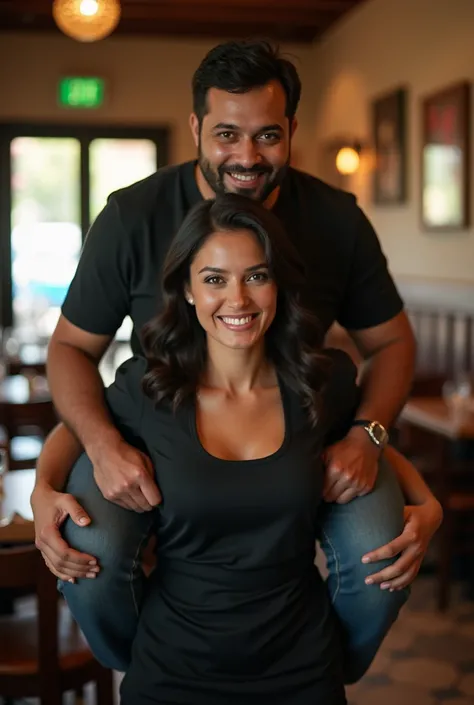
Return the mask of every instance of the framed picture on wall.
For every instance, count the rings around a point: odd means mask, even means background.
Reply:
[[[406,199],[406,110],[407,92],[405,88],[399,88],[374,100],[372,104],[372,135],[375,153],[375,163],[373,181],[373,197],[374,203],[381,205],[403,204]]]
[[[423,228],[431,230],[454,230],[466,228],[469,224],[469,162],[470,86],[468,82],[461,82],[423,98],[422,107],[421,178],[421,219]]]

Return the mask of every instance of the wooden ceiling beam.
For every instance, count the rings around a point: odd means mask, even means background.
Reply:
[[[238,37],[258,34],[282,41],[311,41],[318,37],[343,14],[364,0],[122,0],[122,19],[116,31],[118,34],[198,36]],[[35,31],[58,31],[52,17],[52,0],[0,0],[0,31]]]
[[[351,9],[359,0],[226,0],[224,5],[228,6],[247,7],[251,9],[262,7],[269,9],[282,8],[292,8],[297,11],[301,9],[304,10],[325,11],[337,14]],[[131,7],[146,6],[149,8],[163,6],[169,6],[196,7],[202,11],[208,8],[214,8],[219,7],[223,4],[223,0],[120,0],[123,7]],[[41,3],[45,0],[26,0],[35,3]]]
[[[332,14],[340,14],[349,10],[361,0],[223,0],[121,0],[122,9],[127,11],[133,8],[145,8],[151,12],[166,7],[195,8],[202,12],[209,8],[215,9],[223,6],[254,9],[265,8],[269,10],[287,9],[319,12],[328,12]],[[51,14],[52,0],[0,0],[0,12],[11,12],[15,13],[32,12],[39,14]]]
[[[221,22],[234,24],[243,21],[247,22],[276,24],[285,23],[296,25],[310,25],[315,26],[324,25],[332,20],[334,16],[312,10],[299,10],[295,11],[289,7],[274,8],[256,7],[245,9],[241,7],[231,6],[223,3],[212,12],[196,6],[183,7],[178,1],[175,5],[163,6],[150,6],[149,10],[142,6],[123,6],[122,21],[134,20],[147,22],[176,21],[195,22],[200,25],[210,22]]]
[[[142,2],[130,3],[123,2],[122,13],[122,21],[135,20],[147,22],[160,21],[175,21],[196,22],[200,24],[207,22],[239,22],[243,20],[258,23],[262,22],[274,24],[287,23],[294,25],[324,25],[334,19],[333,13],[322,11],[309,7],[293,7],[286,1],[286,5],[243,5],[238,2],[226,3],[222,2],[218,5],[205,7],[192,3],[175,0],[174,4],[156,3],[147,4]],[[0,3],[0,18],[46,17],[51,17],[51,5],[45,5],[37,0],[17,0],[15,7],[10,3]]]

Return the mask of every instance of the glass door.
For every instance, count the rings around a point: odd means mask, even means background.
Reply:
[[[80,217],[80,141],[74,138],[20,137],[13,138],[10,144],[11,174],[11,265],[13,328],[21,341],[39,342],[48,340],[55,327],[64,298],[75,271],[81,250],[82,240]]]
[[[0,327],[8,327],[20,343],[46,344],[55,328],[63,301],[77,265],[83,241],[90,224],[104,206],[111,192],[145,178],[167,162],[168,131],[163,129],[69,126],[0,126]],[[131,324],[125,320],[117,340],[129,340]]]
[[[91,223],[106,204],[107,196],[112,192],[136,182],[150,175],[156,170],[157,160],[157,146],[152,140],[142,139],[96,138],[91,140],[89,148],[90,214]]]

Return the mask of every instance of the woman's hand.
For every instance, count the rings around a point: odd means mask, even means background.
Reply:
[[[48,485],[36,485],[31,497],[31,505],[33,510],[35,526],[35,544],[41,552],[47,566],[53,574],[62,580],[74,583],[76,578],[95,578],[99,570],[96,559],[90,555],[79,552],[69,547],[62,537],[59,528],[68,516],[79,526],[87,526],[91,521],[86,513],[72,495],[56,491]]]
[[[398,590],[403,588],[412,583],[418,573],[431,539],[441,524],[443,515],[441,504],[434,498],[421,505],[405,507],[405,525],[402,534],[387,544],[369,553],[362,557],[362,562],[369,563],[398,556],[400,557],[391,565],[378,572],[367,577],[365,581],[368,585],[379,584],[381,589]]]

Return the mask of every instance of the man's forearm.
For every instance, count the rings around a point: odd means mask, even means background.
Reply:
[[[70,428],[87,452],[92,456],[97,447],[118,437],[118,433],[113,423],[105,403],[103,383],[98,370],[97,362],[89,357],[83,351],[66,344],[56,343],[50,346],[48,358],[48,378],[53,399],[57,410],[64,423]]]
[[[74,435],[62,424],[58,424],[48,436],[45,442],[38,460],[36,468],[36,477],[35,488],[51,488],[57,491],[62,491],[66,483],[67,478],[73,465],[80,455],[82,451],[82,447]]]
[[[391,425],[402,409],[410,390],[413,377],[415,352],[414,345],[401,341],[387,346],[374,353],[366,363],[362,378],[362,398],[361,403],[356,413],[356,418],[363,419],[376,420],[387,428]]]

